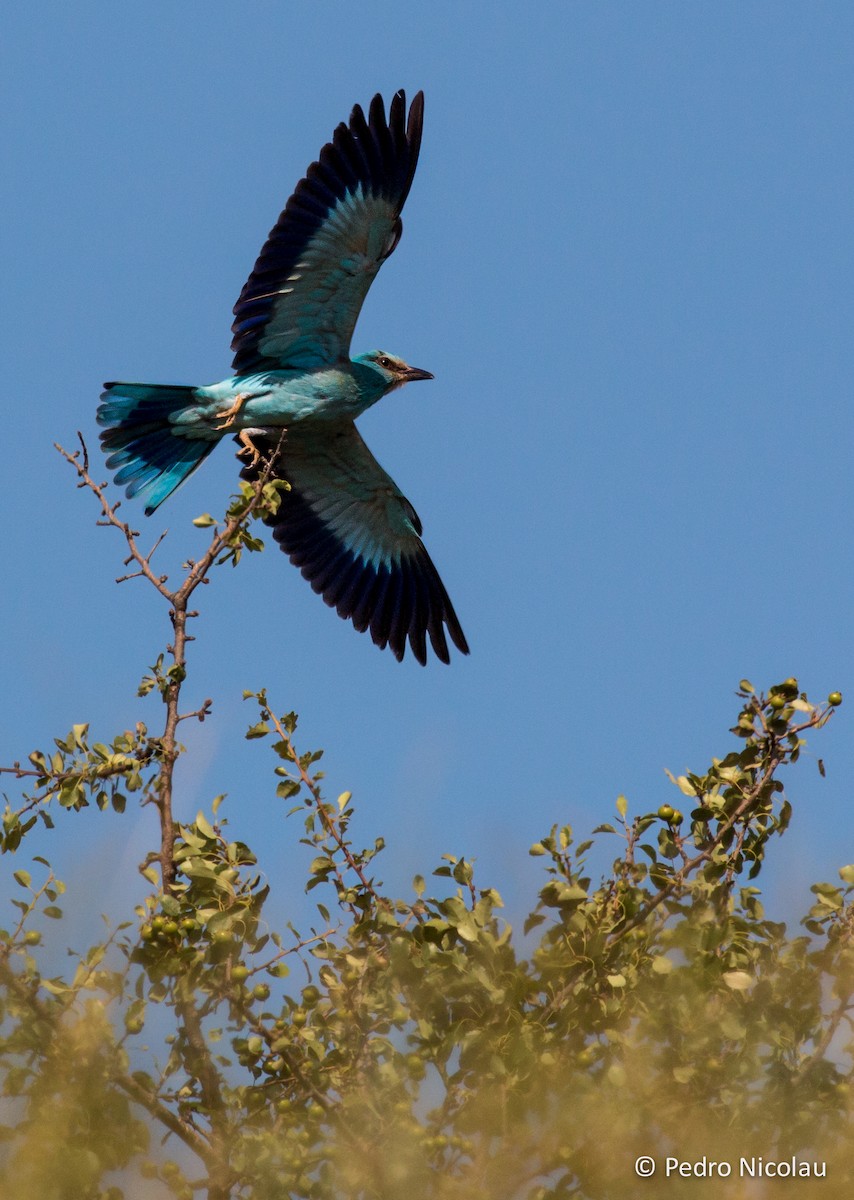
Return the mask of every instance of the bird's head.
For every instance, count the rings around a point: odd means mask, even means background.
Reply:
[[[409,366],[405,361],[393,355],[377,350],[359,356],[353,361],[371,369],[381,376],[384,381],[383,395],[410,381],[434,379],[433,375],[428,371]]]

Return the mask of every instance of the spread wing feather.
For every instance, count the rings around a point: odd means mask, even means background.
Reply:
[[[291,490],[283,492],[279,511],[267,521],[277,542],[325,601],[360,631],[370,630],[373,641],[382,648],[388,645],[398,660],[403,658],[407,641],[418,663],[426,664],[428,636],[436,656],[446,664],[450,659],[445,630],[461,653],[468,653],[468,645],[445,588],[421,540],[422,525],[414,509],[373,456],[352,422],[319,428],[294,426],[289,430],[274,469],[274,477],[287,480]],[[261,452],[262,462],[242,468],[242,478],[253,481],[276,450],[278,435],[268,438],[253,431],[252,440]]]
[[[423,92],[414,97],[407,118],[405,92],[399,91],[393,96],[387,120],[382,97],[374,96],[367,119],[360,106],[354,107],[348,124],[340,124],[291,197],[266,242],[233,310],[233,369],[237,375],[282,368],[311,368],[346,360],[357,317],[368,290],[383,261],[394,251],[402,230],[400,215],[412,182],[420,148],[423,117]]]

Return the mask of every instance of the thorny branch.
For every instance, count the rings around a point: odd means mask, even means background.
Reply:
[[[233,504],[222,527],[217,526],[207,550],[198,561],[188,563],[186,573],[178,588],[168,587],[168,576],[154,572],[150,561],[166,535],[161,533],[147,555],[140,549],[138,541],[140,534],[117,515],[122,501],[111,502],[106,494],[106,484],[98,483],[90,472],[88,451],[82,436],[78,433],[81,449],[72,453],[56,443],[56,449],[77,473],[80,487],[90,490],[98,501],[102,515],[99,524],[117,529],[125,540],[129,552],[124,565],[135,564],[137,569],[119,578],[117,582],[143,577],[168,603],[173,636],[167,650],[171,661],[164,673],[165,685],[162,690],[166,711],[164,731],[158,741],[161,766],[156,788],[156,803],[160,814],[161,842],[158,856],[164,893],[173,891],[176,877],[174,854],[176,827],[173,817],[173,780],[175,763],[180,753],[176,735],[179,722],[195,717],[203,721],[210,708],[209,700],[193,713],[180,714],[181,687],[186,674],[186,644],[192,640],[187,631],[187,621],[199,614],[189,608],[189,601],[196,589],[207,581],[210,570],[224,552],[235,545],[235,539],[246,526],[262,503],[266,486],[272,478],[281,450],[284,435],[254,482],[247,502]]]
[[[211,1153],[209,1143],[196,1129],[165,1105],[153,1091],[143,1085],[139,1078],[128,1073],[118,1061],[109,1075],[110,1082],[125,1092],[182,1141],[210,1168]],[[0,946],[0,983],[37,1016],[43,1028],[51,1030],[52,1036],[58,1040],[66,1037],[62,1021],[76,994],[69,990],[67,1004],[56,998],[45,1000],[40,997],[38,980],[29,980],[12,969],[9,960],[9,945]]]
[[[614,941],[644,923],[669,895],[679,891],[689,875],[712,859],[714,852],[725,840],[730,830],[743,821],[757,802],[765,793],[780,766],[787,761],[790,751],[780,739],[770,736],[770,748],[764,769],[752,787],[745,792],[742,800],[735,810],[720,824],[713,838],[694,856],[686,859],[680,869],[629,919],[612,932],[609,940]],[[824,722],[829,714],[817,709],[806,722],[792,728],[790,732],[797,735]]]
[[[641,904],[629,919],[615,924],[606,937],[607,946],[612,946],[633,930],[645,924],[653,913],[669,898],[680,895],[689,877],[713,858],[716,850],[725,843],[730,831],[746,821],[756,805],[766,793],[780,766],[789,760],[792,752],[785,740],[774,735],[768,727],[761,705],[754,698],[753,707],[762,727],[762,735],[768,740],[768,750],[762,771],[731,814],[721,821],[712,838],[694,855],[689,857],[684,848],[687,838],[677,838],[677,846],[682,858],[682,865],[656,892]],[[832,710],[815,709],[804,723],[789,728],[789,734],[798,737],[805,731],[823,725],[832,714]],[[553,997],[543,1015],[547,1017],[558,1011],[572,992],[576,982],[573,977]],[[637,837],[636,831],[628,830],[625,864],[632,865]],[[736,840],[734,854],[740,850],[746,830],[742,829]]]
[[[311,795],[314,808],[320,819],[328,836],[332,839],[348,867],[356,875],[365,891],[379,904],[382,900],[372,882],[365,873],[361,863],[342,834],[337,823],[330,815],[327,804],[323,800],[317,781],[311,777],[293,746],[291,736],[284,727],[281,721],[267,705],[262,704],[262,716],[270,721],[282,742],[287,746],[288,753],[295,766],[299,780]],[[336,869],[340,894],[345,895],[347,888],[344,879]],[[350,910],[356,914],[356,907],[348,903]]]

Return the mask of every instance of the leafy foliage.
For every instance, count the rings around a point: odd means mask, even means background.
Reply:
[[[3,1196],[116,1200],[123,1196],[240,1199],[432,1196],[435,1200],[609,1198],[675,1195],[678,1184],[661,1176],[666,1157],[822,1161],[840,1196],[854,1184],[851,1123],[854,865],[841,867],[838,883],[818,883],[801,933],[765,916],[756,879],[792,815],[779,776],[842,700],[813,705],[791,678],[761,693],[742,680],[732,748],[703,771],[672,779],[678,803],[633,816],[620,796],[613,821],[579,842],[570,826],[557,824],[528,851],[543,862],[543,883],[519,936],[503,918],[500,893],[476,878],[471,861],[449,854],[403,898],[389,895],[375,873],[383,842],[356,848],[352,796],[324,797],[319,753],[298,748],[296,715],[277,715],[265,692],[245,694],[256,712],[246,734],[271,752],[270,787],[312,854],[306,885],[317,901],[317,921],[309,930],[271,929],[264,912],[271,886],[253,850],[230,837],[218,798],[191,823],[172,820],[171,783],[180,721],[206,717],[210,700],[185,715],[178,706],[188,672],[179,637],[182,588],[243,551],[261,548],[246,524],[275,499],[262,479],[253,495],[243,491],[222,525],[213,524],[211,549],[173,592],[139,555],[170,607],[173,638],[140,689],[165,705],[165,730],[154,737],[143,724],[104,743],[92,742],[86,725],[6,770],[26,787],[18,808],[6,807],[1,848],[15,865],[35,838],[39,850],[30,867],[15,866],[14,919],[0,933],[0,1060],[3,1076],[0,1190]],[[43,856],[56,808],[123,807],[131,795],[146,801],[160,819],[159,842],[141,868],[153,891],[62,974],[49,973],[40,922],[61,919],[62,887]],[[660,1173],[638,1185],[633,1163],[642,1154],[657,1159]],[[717,1196],[743,1196],[736,1173],[713,1184]],[[587,864],[610,847],[614,859],[599,879]],[[810,1178],[796,1184],[801,1197],[828,1185]],[[134,537],[107,504],[107,523]],[[82,482],[103,499],[78,458]],[[63,899],[81,909],[89,896]]]

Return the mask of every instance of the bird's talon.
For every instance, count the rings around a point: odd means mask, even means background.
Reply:
[[[248,431],[244,430],[238,434],[238,439],[244,449],[240,452],[242,454],[248,451],[251,455],[251,459],[248,465],[250,469],[255,467],[261,458],[261,453],[252,440]]]

